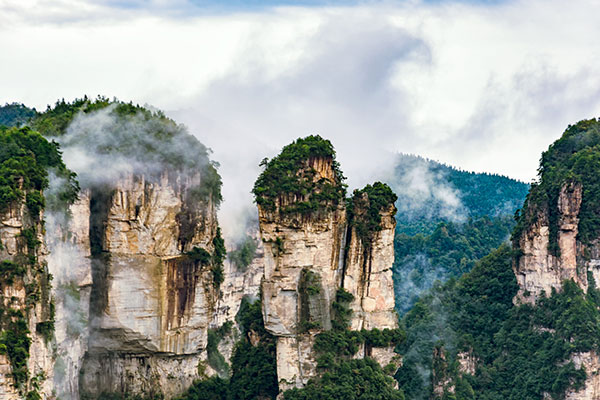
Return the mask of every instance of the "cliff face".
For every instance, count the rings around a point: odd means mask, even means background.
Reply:
[[[198,375],[198,364],[205,359],[207,329],[216,309],[218,290],[213,281],[213,274],[204,261],[198,261],[186,253],[197,247],[211,253],[215,251],[213,241],[217,233],[216,211],[211,204],[204,205],[190,204],[186,191],[191,185],[164,174],[158,180],[148,181],[142,176],[127,176],[114,185],[111,190],[97,189],[91,191],[90,237],[92,249],[92,273],[93,277],[89,345],[82,367],[80,381],[81,392],[93,396],[104,392],[174,395],[186,389]]]
[[[51,279],[45,261],[46,252],[43,243],[43,228],[41,222],[42,215],[32,216],[23,201],[18,200],[9,205],[8,210],[0,215],[0,260],[1,264],[0,295],[0,326],[2,333],[0,348],[0,393],[5,400],[20,399],[29,393],[36,393],[42,396],[48,396],[52,393],[53,361],[51,345],[51,327],[54,322],[54,307],[51,296]]]
[[[588,286],[588,271],[598,283],[600,276],[600,248],[595,244],[585,245],[578,238],[578,232],[579,214],[581,206],[583,189],[581,184],[570,183],[562,186],[556,206],[559,213],[556,226],[552,226],[547,213],[541,212],[537,216],[536,221],[527,228],[518,239],[518,247],[522,254],[514,265],[514,269],[520,289],[516,299],[525,302],[534,303],[543,291],[548,296],[553,289],[560,290],[563,281],[572,280],[587,293]],[[558,250],[557,254],[552,254],[549,244],[551,239],[550,235],[551,229],[556,229]]]
[[[339,288],[344,288],[355,297],[349,308],[353,311],[350,323],[350,329],[396,328],[398,324],[394,308],[393,287],[391,267],[393,262],[394,207],[389,205],[376,215],[380,221],[380,229],[367,239],[361,238],[349,217],[346,207],[343,203],[331,203],[322,205],[316,213],[285,212],[307,198],[284,194],[277,199],[275,209],[259,205],[259,217],[260,231],[264,248],[264,278],[262,284],[262,300],[265,328],[276,337],[277,372],[281,391],[305,385],[309,379],[316,375],[316,354],[313,348],[315,337],[318,333],[332,328],[332,304]],[[330,158],[309,158],[298,175],[311,177],[312,181],[322,184],[339,185],[335,178],[334,161]],[[370,356],[386,366],[394,356],[393,349],[366,349],[362,345],[359,357]],[[354,208],[355,216],[365,210]]]
[[[45,239],[49,253],[47,257],[48,267],[53,276],[53,296],[56,306],[56,320],[54,333],[56,350],[54,361],[54,373],[53,390],[59,398],[77,398],[79,393],[79,374],[84,355],[87,350],[89,333],[89,314],[90,294],[92,286],[92,272],[90,254],[89,228],[90,216],[90,191],[82,191],[77,201],[71,205],[67,214],[51,213],[46,216],[46,234]]]
[[[277,211],[271,212],[259,207],[259,221],[262,240],[264,247],[264,278],[262,284],[262,302],[265,327],[269,332],[277,337],[277,372],[281,390],[296,387],[302,387],[316,372],[316,364],[312,350],[315,332],[319,329],[327,329],[331,327],[330,305],[340,284],[340,277],[343,267],[343,253],[346,230],[346,215],[344,207],[340,205],[333,210],[307,219],[300,215],[280,216]],[[315,181],[322,179],[332,180],[333,172],[331,163],[315,158],[308,167],[316,170]],[[280,208],[292,203],[294,199],[287,199],[279,204]],[[309,297],[309,291],[315,294]]]
[[[398,317],[394,308],[394,292],[392,276],[392,267],[394,260],[394,252],[393,243],[396,221],[394,217],[396,210],[392,203],[386,210],[381,212],[381,230],[374,233],[374,237],[367,241],[361,239],[355,226],[351,226],[349,242],[346,247],[345,264],[342,286],[355,297],[350,307],[353,312],[350,326],[352,330],[396,328],[398,324]]]

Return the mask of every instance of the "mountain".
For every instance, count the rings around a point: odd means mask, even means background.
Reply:
[[[412,236],[418,233],[426,235],[431,234],[440,222],[464,223],[470,218],[474,219],[484,216],[491,218],[513,215],[522,205],[529,188],[528,184],[503,176],[495,174],[468,172],[434,161],[413,155],[398,154],[393,172],[386,180],[394,192],[398,195],[397,231]]]
[[[32,118],[36,117],[38,113],[35,109],[29,108],[22,104],[18,103],[8,103],[3,106],[0,106],[0,126],[13,127],[19,127],[27,124]]]
[[[407,340],[401,347],[405,363],[396,376],[408,398],[504,399],[597,399],[600,395],[598,375],[600,343],[600,294],[595,283],[598,276],[598,240],[600,236],[595,220],[600,213],[597,175],[600,170],[600,121],[587,119],[567,128],[564,134],[542,154],[538,181],[531,187],[512,234],[512,248],[506,244],[479,261],[471,272],[442,284],[438,284],[405,315],[402,322],[407,331]]]
[[[159,111],[101,97],[59,102],[28,121],[28,127],[0,127],[0,331],[0,390],[8,400],[49,398],[122,399],[196,398],[289,399],[369,395],[372,399],[404,399],[392,377],[400,362],[393,348],[405,339],[394,310],[392,270],[396,196],[386,184],[376,182],[348,196],[332,143],[316,135],[298,140],[283,148],[281,154],[267,162],[254,187],[260,225],[259,240],[252,237],[235,250],[222,239],[217,213],[221,198],[221,180],[209,150],[182,127]],[[228,245],[233,255],[227,259]]]
[[[522,205],[530,185],[500,175],[468,172],[417,156],[400,154],[392,176],[386,180],[398,196],[397,205],[395,246],[394,275],[396,310],[403,316],[413,305],[420,295],[432,287],[435,281],[444,282],[453,277],[458,277],[471,270],[477,261],[508,240],[515,222],[513,216]]]

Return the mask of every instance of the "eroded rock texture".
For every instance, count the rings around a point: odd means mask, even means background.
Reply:
[[[211,204],[200,204],[190,201],[186,190],[195,182],[187,182],[178,177],[164,174],[158,179],[148,180],[142,176],[126,176],[110,188],[92,188],[90,205],[91,209],[90,232],[93,277],[89,347],[83,365],[80,382],[81,392],[94,396],[104,392],[140,394],[160,394],[170,397],[188,387],[198,375],[198,364],[205,359],[207,330],[216,310],[218,288],[214,285],[212,272],[206,263],[185,255],[196,246],[211,253],[215,250],[212,243],[217,231],[216,211]]]
[[[517,301],[533,303],[543,293],[549,295],[552,289],[560,290],[563,280],[573,280],[587,293],[588,281],[587,273],[590,272],[597,282],[600,277],[600,249],[597,245],[586,246],[577,239],[578,230],[579,214],[582,199],[582,185],[572,183],[563,185],[558,198],[558,205],[559,216],[556,226],[552,226],[547,212],[540,212],[535,222],[525,230],[517,240],[517,246],[521,253],[514,267],[515,273],[520,289],[516,297]],[[553,254],[550,250],[550,229],[557,229],[558,254]]]
[[[23,398],[27,393],[34,392],[43,397],[48,397],[52,395],[53,361],[51,342],[51,328],[54,316],[51,294],[51,280],[45,260],[46,253],[43,241],[42,215],[31,215],[24,201],[18,200],[9,205],[7,210],[0,215],[0,261],[2,265],[0,284],[0,329],[5,337],[0,358],[0,398],[10,400]]]
[[[277,368],[280,390],[303,386],[312,377],[316,375],[316,355],[313,349],[315,335],[324,330],[331,329],[331,306],[337,290],[342,287],[355,296],[351,307],[353,313],[351,329],[397,328],[397,317],[394,310],[392,273],[394,219],[395,207],[391,206],[381,214],[381,230],[367,243],[363,243],[351,226],[345,204],[331,205],[311,214],[287,213],[280,211],[292,204],[306,199],[283,195],[278,200],[275,212],[259,206],[260,231],[264,247],[264,279],[262,285],[263,314],[266,329],[277,338]],[[331,159],[310,158],[305,166],[315,182],[329,181],[333,185],[337,185]],[[361,352],[363,356],[370,356],[386,365],[393,356],[393,348],[374,352],[369,350]],[[306,174],[303,170],[299,175]]]

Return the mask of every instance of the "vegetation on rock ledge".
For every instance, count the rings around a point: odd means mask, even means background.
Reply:
[[[539,216],[546,216],[550,232],[549,251],[557,256],[559,252],[558,241],[558,229],[559,219],[558,200],[561,189],[567,185],[574,184],[581,184],[583,189],[581,206],[579,214],[578,237],[583,243],[589,243],[600,236],[600,176],[598,172],[600,168],[600,121],[593,119],[581,121],[574,125],[570,125],[560,138],[551,145],[542,155],[538,172],[539,179],[537,183],[533,184],[522,209],[516,216],[517,226],[513,234],[513,240],[516,244],[523,231],[534,223]]]
[[[344,199],[346,186],[343,184],[344,178],[337,161],[333,146],[329,140],[324,139],[317,135],[313,135],[305,138],[299,139],[284,147],[279,155],[270,160],[265,159],[261,165],[265,165],[265,170],[261,173],[252,190],[257,204],[265,210],[273,212],[277,210],[283,214],[289,214],[298,213],[304,216],[335,209]],[[329,162],[333,171],[333,181],[322,177],[315,182],[316,171],[310,166],[311,161],[321,159]]]

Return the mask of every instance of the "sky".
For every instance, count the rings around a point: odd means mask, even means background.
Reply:
[[[118,0],[0,0],[0,103],[17,101],[43,110],[58,99],[102,95],[162,109],[212,149],[224,180],[225,209],[252,201],[249,192],[263,158],[275,156],[282,146],[299,137],[317,133],[333,141],[350,187],[359,187],[386,174],[397,152],[417,154],[473,171],[498,173],[528,182],[534,179],[540,155],[571,123],[600,115],[600,23],[600,2],[588,0],[424,1],[304,1]]]

